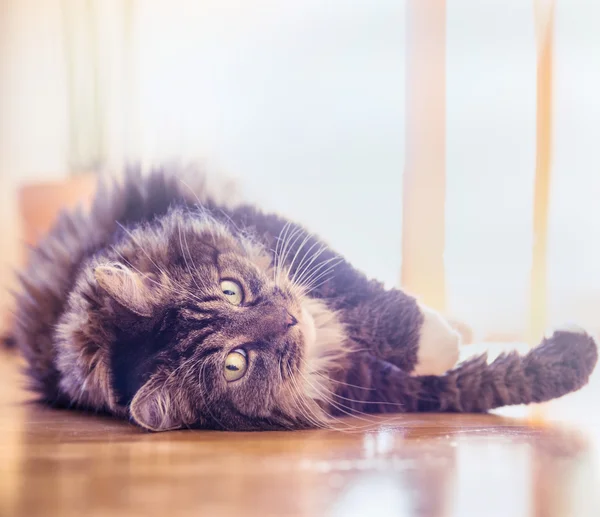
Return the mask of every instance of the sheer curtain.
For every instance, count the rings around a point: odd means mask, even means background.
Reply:
[[[519,2],[487,2],[478,6],[469,1],[457,1],[448,6],[447,173],[447,244],[446,259],[449,306],[475,325],[482,333],[499,332],[523,335],[527,327],[532,241],[533,186],[535,166],[536,52],[536,21],[532,4]],[[548,327],[573,319],[596,331],[600,330],[598,311],[600,299],[600,212],[597,201],[600,194],[597,147],[600,117],[600,58],[598,54],[600,35],[595,28],[600,20],[600,9],[592,2],[556,2],[554,36],[553,123],[550,176],[548,274]],[[552,3],[545,1],[537,17],[537,23],[545,22],[544,11]]]
[[[86,0],[1,0],[3,5],[0,67],[0,170],[24,182],[88,170],[118,169],[126,161],[139,160],[146,166],[170,159],[203,160],[237,178],[252,200],[300,220],[326,238],[360,268],[390,285],[397,284],[401,263],[402,185],[405,151],[405,2],[396,0],[360,2],[306,0],[302,2],[211,0]],[[497,333],[522,335],[527,326],[532,243],[532,213],[536,127],[536,19],[532,2],[455,0],[446,4],[446,243],[445,260],[448,311],[472,325],[479,337]],[[559,2],[555,15],[554,116],[550,218],[549,281],[549,323],[573,318],[597,327],[595,312],[600,291],[600,233],[598,156],[600,61],[599,7],[592,2]]]
[[[471,2],[463,0],[449,3],[447,13],[447,141],[446,272],[448,308],[473,325],[477,333],[499,332],[513,334],[523,334],[528,322],[531,252],[533,185],[535,169],[536,107],[536,50],[533,2]]]

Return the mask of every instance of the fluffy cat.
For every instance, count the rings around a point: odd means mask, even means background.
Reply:
[[[245,204],[220,204],[207,190],[203,174],[187,175],[187,183],[180,179],[181,171],[158,170],[146,175],[131,169],[121,182],[100,188],[90,212],[63,213],[47,237],[31,253],[28,268],[20,275],[13,338],[27,362],[31,386],[48,404],[104,411],[130,419],[146,429],[158,431],[187,427],[232,430],[292,429],[326,426],[345,414],[423,411],[480,412],[504,405],[541,402],[583,387],[597,362],[597,346],[591,337],[580,331],[557,331],[524,357],[512,352],[488,364],[484,356],[456,365],[460,337],[439,315],[399,289],[386,290],[379,282],[367,279],[327,245],[295,223]]]

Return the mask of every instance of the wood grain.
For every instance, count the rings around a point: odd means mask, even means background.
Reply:
[[[151,434],[107,417],[50,409],[27,401],[15,357],[0,355],[0,513],[3,517],[160,516],[394,516],[457,516],[582,517],[600,515],[595,449],[598,437],[581,425],[576,429],[495,415],[411,415],[351,420],[357,429],[352,432],[325,431],[250,433],[190,431]]]

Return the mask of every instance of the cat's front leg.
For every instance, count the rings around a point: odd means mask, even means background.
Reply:
[[[414,298],[398,289],[385,290],[380,284],[370,283],[353,289],[350,295],[356,297],[354,306],[348,309],[337,299],[336,309],[341,306],[340,316],[351,341],[358,344],[358,348],[367,350],[376,357],[391,363],[412,375],[441,375],[454,366],[458,360],[461,337],[439,313],[421,304]],[[348,297],[344,296],[342,302],[347,301]]]
[[[452,368],[458,362],[461,339],[459,334],[442,315],[426,306],[418,304],[423,317],[423,321],[420,328],[417,346],[417,361],[411,375],[441,375]]]

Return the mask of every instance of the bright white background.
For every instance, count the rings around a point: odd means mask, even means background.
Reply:
[[[98,163],[117,169],[127,159],[138,159],[147,165],[171,158],[202,159],[238,178],[251,199],[299,220],[321,234],[365,272],[395,286],[400,272],[402,176],[404,160],[404,2],[397,0],[305,0],[301,2],[211,0],[96,1],[91,12],[83,12],[73,0],[0,0],[0,173],[7,190],[24,181],[58,178]],[[535,146],[535,43],[533,5],[517,0],[447,1],[447,275],[449,309],[482,332],[523,330],[527,320]],[[550,258],[550,301],[552,322],[573,318],[596,327],[600,295],[600,158],[598,154],[600,111],[600,7],[592,0],[558,1],[555,42],[555,113]]]

